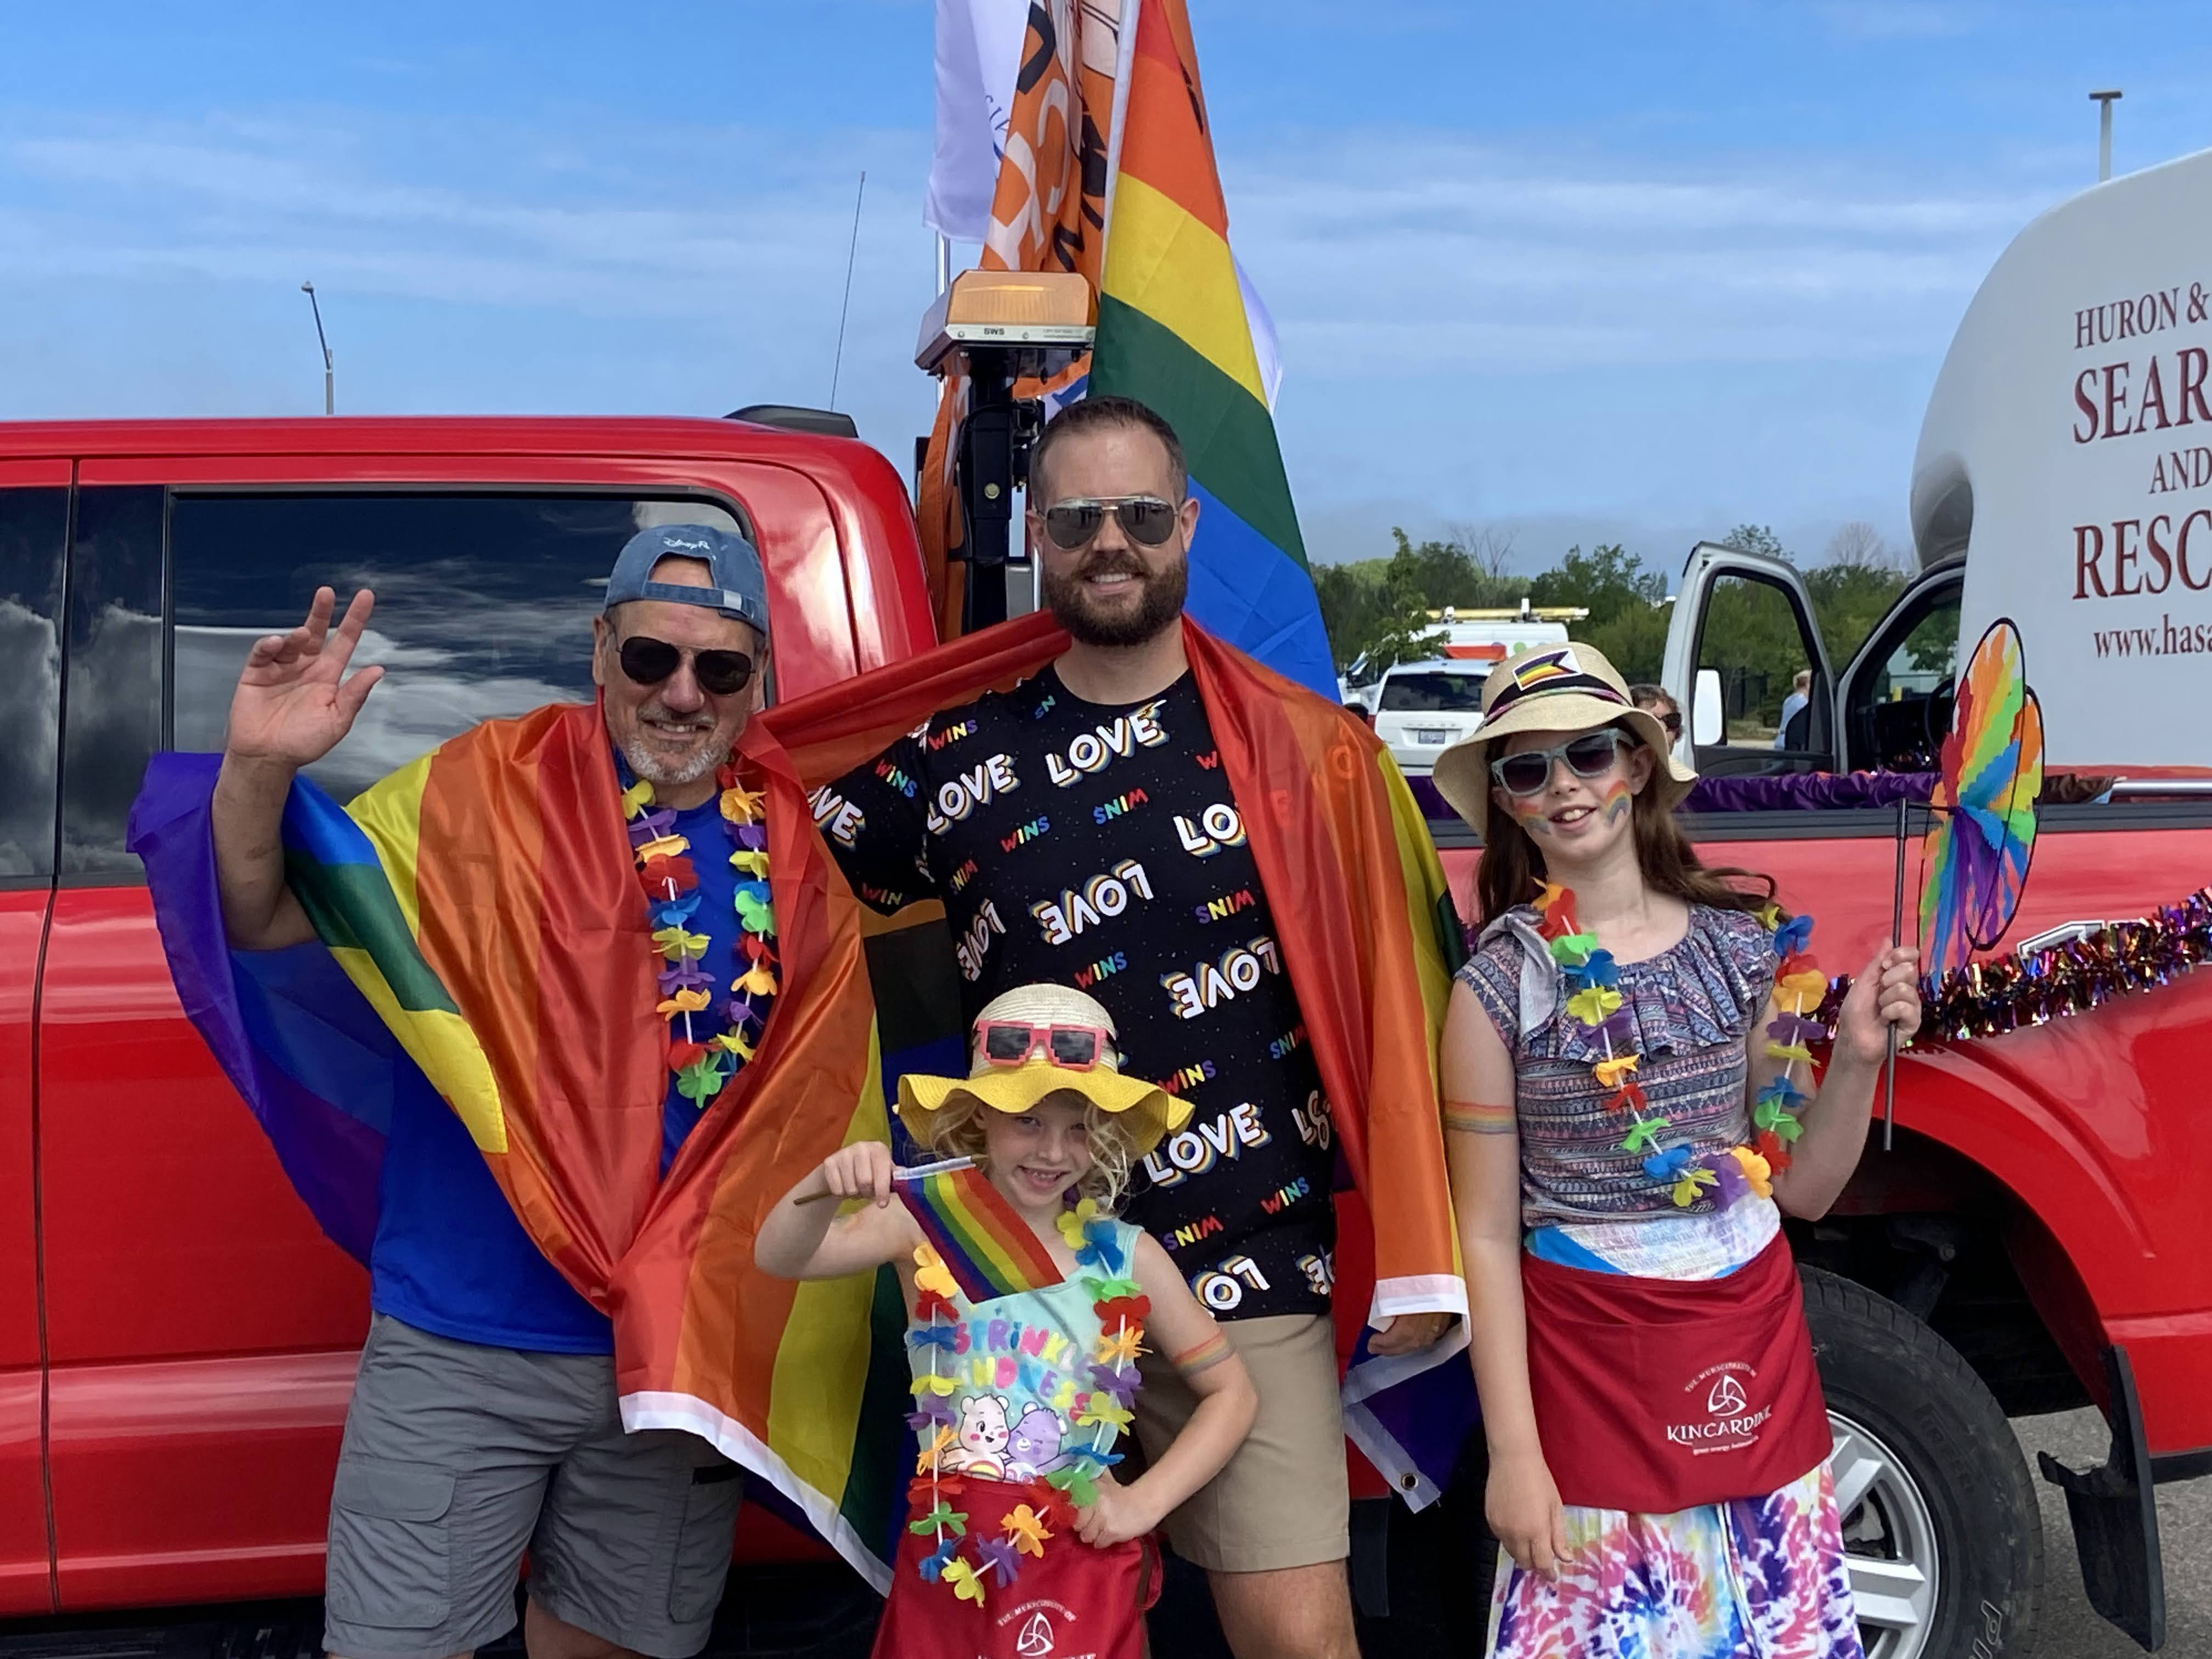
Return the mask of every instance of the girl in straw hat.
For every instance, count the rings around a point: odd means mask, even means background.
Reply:
[[[1220,1470],[1251,1427],[1257,1401],[1243,1364],[1154,1239],[1113,1215],[1132,1167],[1189,1112],[1156,1086],[1121,1075],[1112,1018],[1094,999],[1066,987],[1031,984],[990,1001],[976,1018],[968,1078],[902,1077],[897,1109],[902,1122],[942,1163],[901,1172],[878,1141],[844,1147],[803,1179],[767,1218],[756,1243],[757,1265],[784,1278],[824,1279],[894,1265],[906,1297],[918,1457],[907,1528],[874,1654],[904,1658],[1012,1659],[1057,1651],[1054,1624],[1101,1659],[1134,1659],[1143,1650],[1142,1613],[1158,1590],[1152,1528]],[[1200,1400],[1196,1411],[1165,1454],[1126,1486],[1113,1474],[1146,1345],[1168,1353]],[[837,1218],[825,1198],[862,1201]]]
[[[1454,985],[1442,1051],[1448,1146],[1471,1304],[1471,1350],[1491,1457],[1486,1514],[1502,1547],[1491,1616],[1491,1651],[1509,1659],[1565,1655],[1667,1659],[1855,1659],[1860,1650],[1828,1467],[1829,1435],[1782,1215],[1821,1216],[1856,1167],[1890,1029],[1909,1036],[1919,1019],[1913,952],[1888,945],[1875,951],[1840,1003],[1824,1077],[1814,1079],[1827,981],[1806,952],[1812,920],[1782,916],[1761,878],[1702,868],[1670,813],[1693,776],[1670,757],[1664,732],[1598,651],[1572,643],[1522,653],[1491,673],[1476,732],[1438,758],[1435,784],[1482,836],[1480,944]]]

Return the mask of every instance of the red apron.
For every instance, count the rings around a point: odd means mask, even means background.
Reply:
[[[1071,1528],[1055,1528],[1041,1557],[1020,1554],[1018,1577],[1008,1586],[987,1571],[983,1604],[959,1597],[950,1584],[922,1579],[918,1566],[937,1547],[934,1537],[905,1533],[886,1606],[872,1651],[872,1659],[1142,1659],[1145,1611],[1158,1599],[1160,1573],[1157,1547],[1150,1538],[1100,1549],[1084,1544]],[[964,1513],[969,1537],[992,1538],[1002,1535],[1002,1516],[1024,1504],[1042,1509],[1036,1488],[963,1476],[952,1507]]]
[[[1732,1274],[1713,1280],[1664,1280],[1571,1268],[1523,1255],[1522,1269],[1529,1376],[1542,1452],[1565,1504],[1653,1515],[1769,1493],[1802,1476],[1831,1452],[1832,1442],[1791,1252],[1779,1235],[1758,1257]]]

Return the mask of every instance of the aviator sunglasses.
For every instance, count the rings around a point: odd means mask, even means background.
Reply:
[[[672,675],[687,655],[691,659],[694,674],[701,689],[712,696],[727,696],[743,690],[750,681],[755,665],[750,655],[735,650],[711,649],[688,651],[672,643],[647,635],[634,635],[621,641],[617,657],[624,676],[641,687],[662,684]]]
[[[1053,503],[1042,513],[1048,538],[1062,550],[1073,550],[1087,545],[1097,534],[1107,517],[1113,516],[1130,539],[1146,547],[1158,547],[1172,534],[1177,514],[1176,506],[1156,496],[1139,495],[1109,498],[1076,498]]]
[[[1024,1022],[993,1022],[979,1025],[981,1056],[993,1066],[1019,1066],[1041,1050],[1050,1064],[1067,1069],[1089,1070],[1114,1052],[1110,1036],[1102,1028],[1086,1025],[1053,1024],[1037,1025]]]
[[[1600,777],[1611,769],[1619,749],[1635,741],[1620,729],[1609,727],[1598,732],[1585,733],[1552,748],[1526,750],[1492,761],[1490,769],[1498,783],[1515,796],[1527,797],[1540,793],[1550,781],[1554,759],[1564,759],[1575,775],[1585,778]]]

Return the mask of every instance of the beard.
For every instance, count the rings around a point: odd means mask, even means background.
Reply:
[[[714,770],[722,757],[711,745],[704,745],[690,757],[675,763],[654,752],[642,738],[635,738],[623,745],[623,751],[635,775],[660,787],[678,787],[695,782]]]
[[[1093,556],[1065,576],[1046,568],[1041,572],[1041,594],[1047,609],[1074,641],[1091,647],[1127,647],[1146,643],[1178,621],[1184,607],[1188,584],[1188,553],[1182,554],[1167,569],[1153,574],[1133,552],[1118,550]],[[1091,576],[1127,571],[1141,583],[1141,600],[1134,611],[1125,613],[1103,613],[1095,607],[1085,584]]]
[[[714,725],[703,722],[694,728],[702,737],[697,749],[680,758],[669,756],[656,748],[642,730],[633,730],[619,745],[635,775],[659,787],[680,787],[695,782],[712,773],[729,754],[730,744],[714,742]],[[647,710],[664,720],[671,718],[666,711],[648,706]]]

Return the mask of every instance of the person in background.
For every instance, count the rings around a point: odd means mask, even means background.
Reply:
[[[1812,677],[1810,669],[1801,669],[1793,677],[1791,691],[1785,696],[1781,708],[1778,729],[1772,746],[1778,750],[1791,746],[1788,741],[1792,720],[1808,707]]]
[[[1634,707],[1651,714],[1666,732],[1670,747],[1679,744],[1682,734],[1683,724],[1680,706],[1664,687],[1646,683],[1632,685],[1629,689],[1631,700]]]

